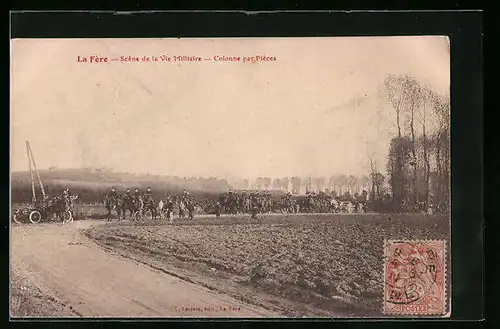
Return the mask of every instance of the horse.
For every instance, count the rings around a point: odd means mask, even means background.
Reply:
[[[157,203],[155,199],[154,199],[152,195],[146,195],[144,198],[144,209],[147,211],[151,211],[152,215],[152,219],[156,219],[157,215]]]
[[[56,196],[48,200],[47,204],[44,208],[44,212],[45,214],[50,213],[54,214],[53,215],[53,219],[59,219],[63,222],[63,216],[67,208],[66,202],[62,196]]]
[[[158,208],[160,212],[166,214],[166,218],[168,218],[171,223],[173,220],[173,211],[174,205],[172,200],[168,197],[167,198],[164,203],[162,199],[158,205]]]
[[[186,209],[187,211],[184,201],[180,200],[176,203],[178,203],[178,209],[179,215],[178,215],[180,219],[183,219],[185,215]]]
[[[340,205],[338,201],[335,199],[331,199],[330,204],[330,212],[334,213],[339,212]]]
[[[143,197],[137,196],[139,197],[132,197],[131,201],[131,205],[132,209],[131,208],[132,214],[135,214],[137,212],[141,212],[141,214],[142,214],[144,207],[144,202],[142,198]]]
[[[118,219],[122,219],[121,218],[122,213],[124,215],[123,207],[123,203],[124,203],[123,199],[118,197],[111,197],[107,195],[105,195],[103,199],[104,204],[107,210],[107,220],[111,220],[111,213],[112,211],[116,211]]]
[[[135,207],[133,202],[133,198],[130,196],[125,196],[125,194],[122,198],[122,201],[121,212],[123,215],[123,219],[126,219],[126,212],[128,209],[129,213],[129,217],[130,219],[133,215],[135,211]]]
[[[158,211],[161,215],[163,213],[163,209],[165,204],[163,201],[163,199],[160,199],[159,203],[158,204]]]
[[[193,220],[194,218],[195,205],[194,202],[190,201],[187,201],[186,204],[186,208],[188,212],[188,219]]]

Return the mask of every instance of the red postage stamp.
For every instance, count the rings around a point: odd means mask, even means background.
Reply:
[[[383,310],[384,314],[401,315],[445,315],[446,295],[445,291],[446,273],[445,252],[446,244],[444,240],[422,240],[408,241],[386,240],[385,245],[384,280],[384,291]]]

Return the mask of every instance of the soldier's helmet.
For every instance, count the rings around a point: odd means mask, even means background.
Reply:
[[[135,192],[139,192],[139,191],[136,187]]]
[[[114,191],[116,189],[113,187],[111,187],[111,190]]]
[[[148,186],[147,191],[150,192],[151,192],[151,190]]]
[[[130,192],[130,189],[127,189],[126,192]]]

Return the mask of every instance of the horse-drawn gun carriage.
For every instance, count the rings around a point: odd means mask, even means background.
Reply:
[[[28,141],[26,141],[26,148],[28,159],[32,193],[32,198],[31,202],[16,209],[12,209],[12,220],[17,224],[28,222],[36,224],[45,221],[49,221],[60,220],[64,223],[73,221],[74,217],[74,210],[71,202],[79,196],[68,196],[69,200],[65,200],[62,196],[57,196],[49,198],[46,193],[41,179],[39,175],[33,155]],[[41,200],[37,199],[36,195],[33,171],[35,172],[40,188],[42,196]]]
[[[157,217],[157,203],[153,198],[133,197],[124,197],[116,195],[117,196],[106,194],[103,198],[104,205],[107,210],[106,220],[111,220],[113,212],[116,212],[118,220],[125,219],[128,212],[131,219],[135,221],[151,220]]]
[[[32,204],[13,210],[12,218],[14,222],[19,223],[17,224],[28,222],[35,224],[42,222],[47,222],[61,220],[64,224],[73,221],[74,217],[74,210],[66,205],[65,201],[59,197],[55,197],[45,203]]]

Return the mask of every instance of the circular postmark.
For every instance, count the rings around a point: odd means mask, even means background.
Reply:
[[[385,272],[386,274],[386,301],[393,304],[405,305],[415,303],[424,303],[433,295],[433,291],[438,277],[438,273],[441,269],[441,261],[436,251],[433,247],[424,243],[416,244],[404,242],[394,243],[388,246]]]

